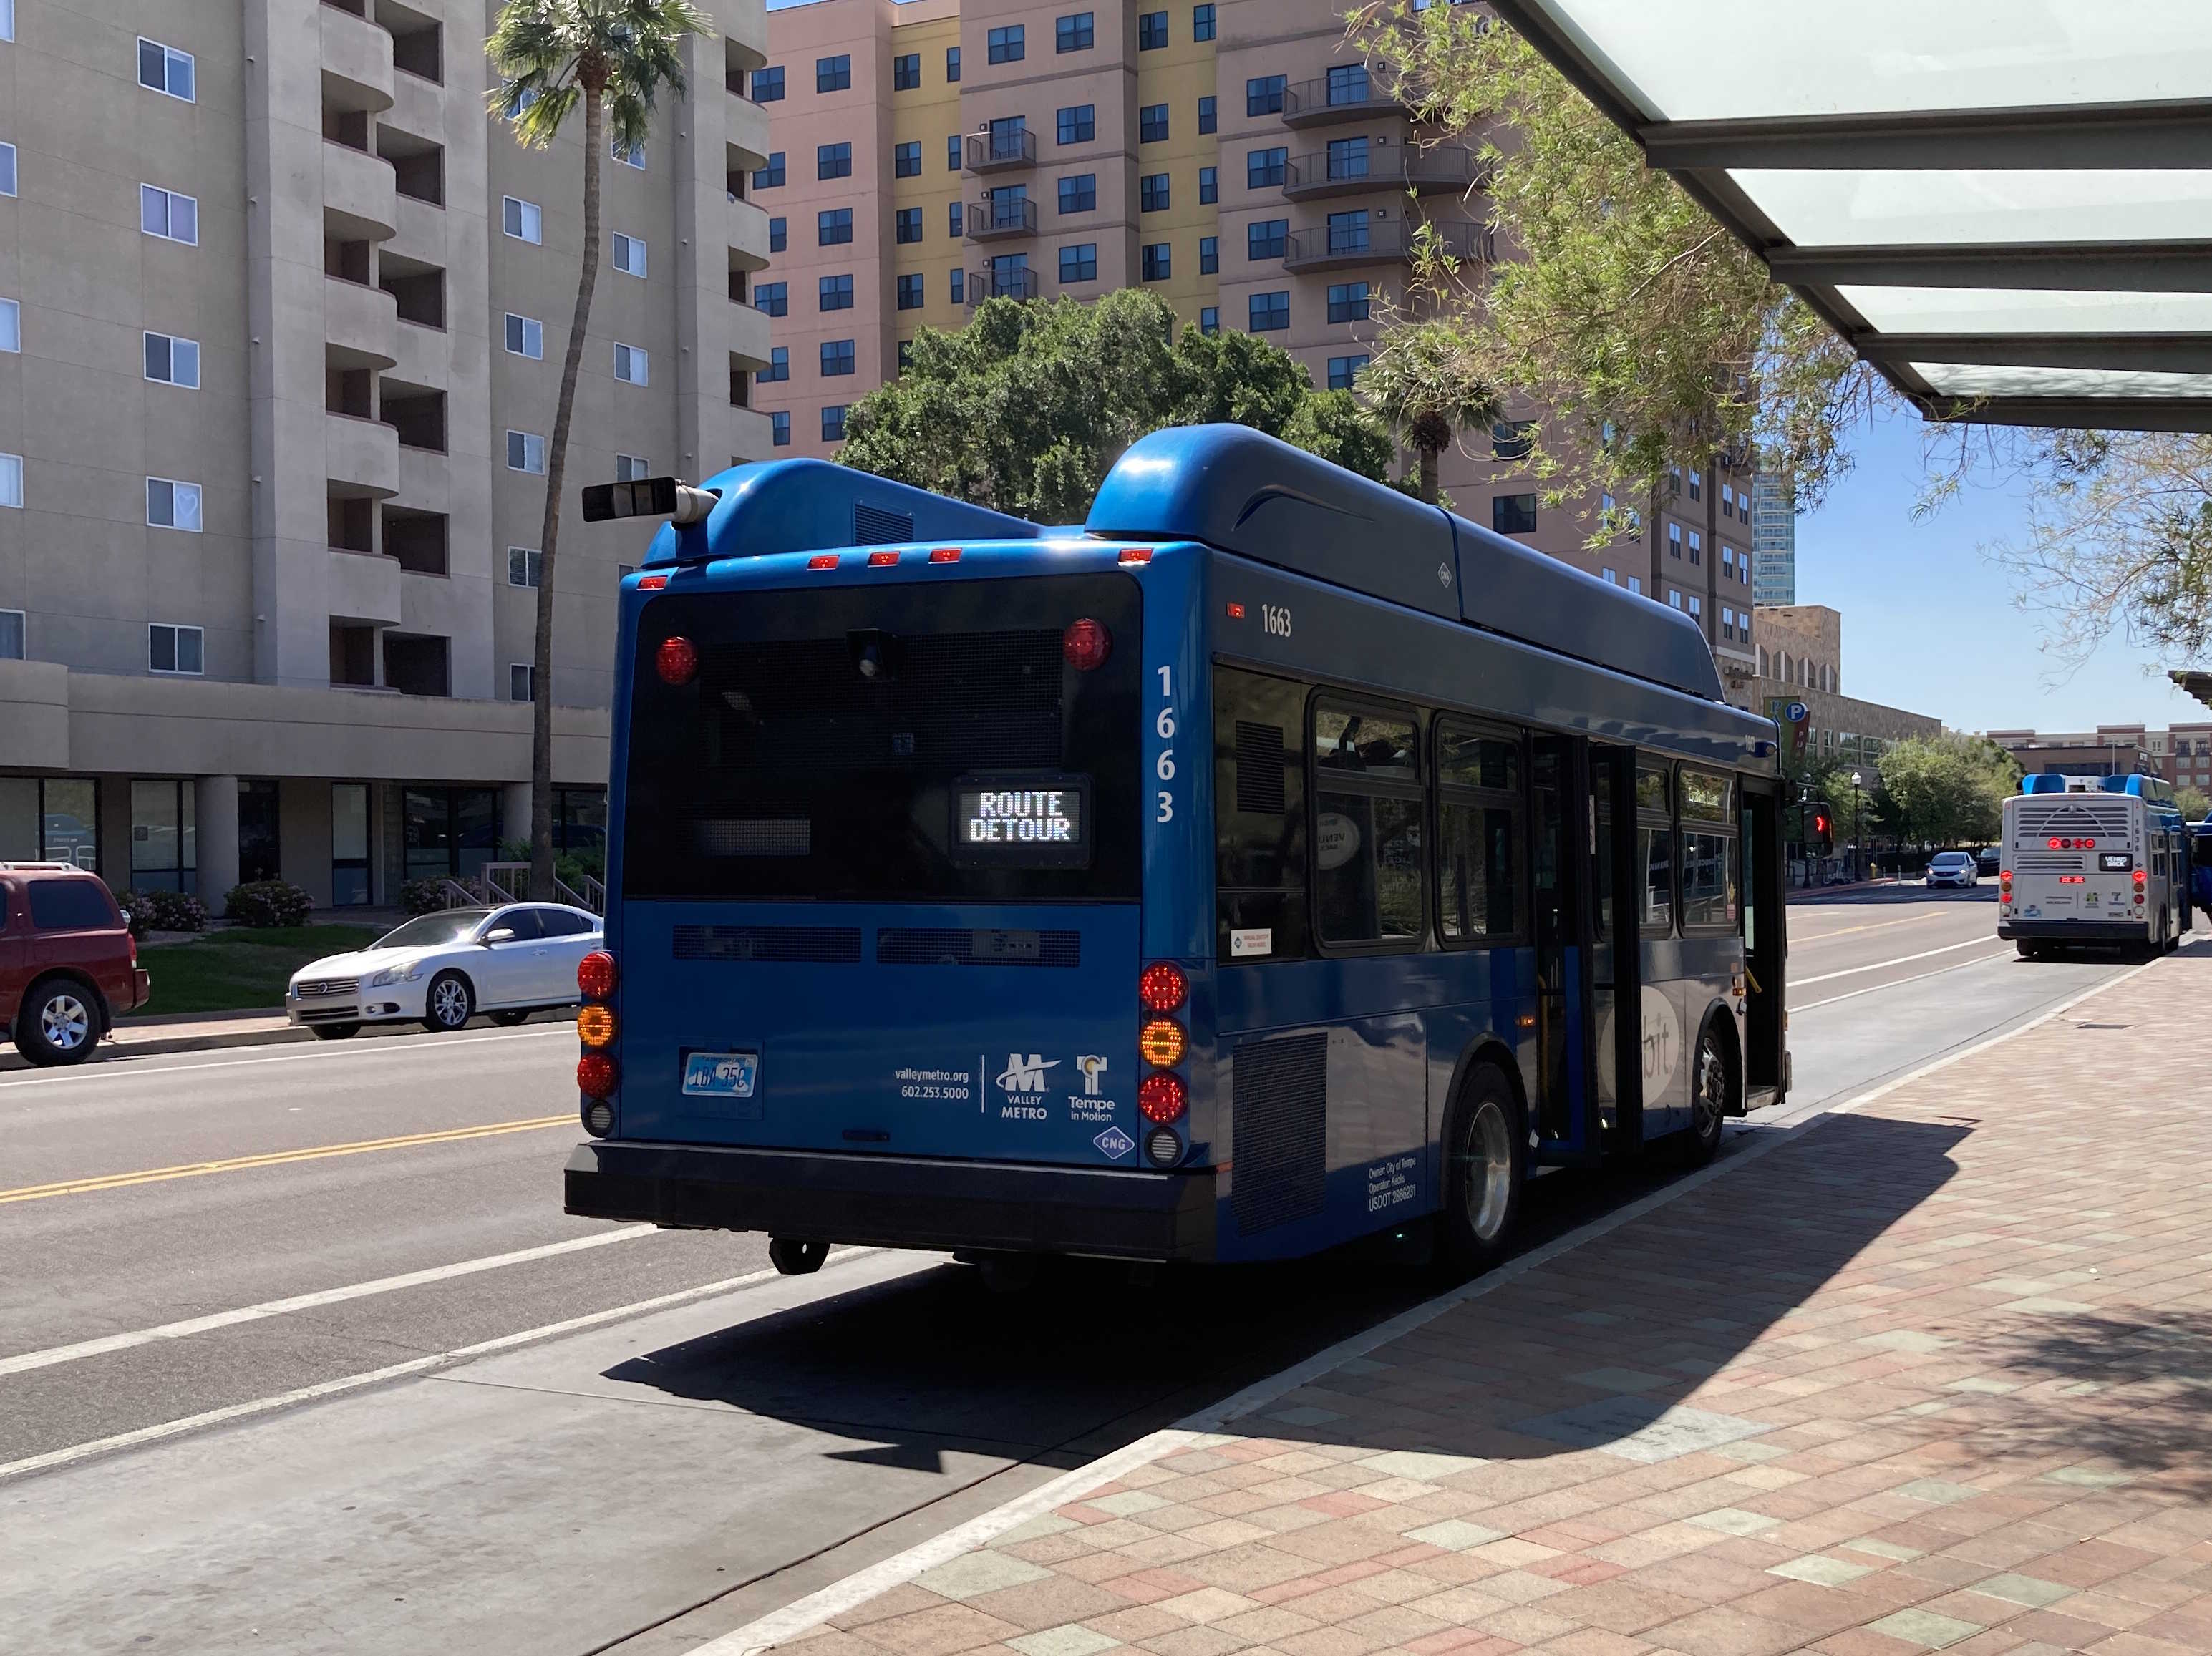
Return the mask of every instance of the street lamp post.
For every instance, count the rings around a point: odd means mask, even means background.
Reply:
[[[1854,793],[1854,816],[1853,854],[1856,875],[1864,877],[1866,868],[1863,842],[1861,824],[1863,799],[1861,790],[1863,777],[1859,771],[1854,770],[1850,776]]]

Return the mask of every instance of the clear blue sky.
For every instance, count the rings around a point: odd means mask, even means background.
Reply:
[[[2026,518],[2021,490],[1970,487],[1931,518],[1916,524],[1911,515],[1924,476],[1920,421],[1905,416],[1881,422],[1856,440],[1857,466],[1797,528],[1797,597],[1801,603],[1828,604],[1843,613],[1844,689],[1852,695],[1939,717],[1954,728],[2088,729],[2099,723],[2193,721],[2212,718],[2203,706],[2174,688],[2148,656],[2116,634],[2077,670],[2065,676],[2042,651],[2037,616],[2014,608],[2015,578],[1984,555],[1982,547],[2020,533]]]

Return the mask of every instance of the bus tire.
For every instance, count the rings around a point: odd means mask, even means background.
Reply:
[[[2044,947],[2041,943],[2026,939],[2017,939],[2015,945],[2017,954],[2020,959],[2032,961],[2042,958],[2045,952]]]
[[[826,1259],[830,1246],[826,1241],[775,1237],[770,1240],[769,1253],[772,1265],[780,1274],[792,1276],[812,1274],[819,1270]]]
[[[1701,1031],[1691,1074],[1691,1125],[1679,1135],[1680,1157],[1686,1167],[1702,1167],[1711,1161],[1721,1143],[1726,1119],[1735,1098],[1733,1044],[1723,1034],[1718,1018],[1709,1018]]]
[[[1494,1062],[1478,1062],[1467,1077],[1448,1119],[1444,1149],[1444,1207],[1442,1217],[1447,1256],[1455,1268],[1472,1274],[1486,1269],[1504,1258],[1522,1205],[1527,1168],[1526,1131],[1517,1092]]]

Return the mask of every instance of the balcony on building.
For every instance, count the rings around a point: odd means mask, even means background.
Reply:
[[[966,305],[971,309],[988,298],[1006,298],[1025,301],[1037,298],[1040,290],[1038,272],[1025,267],[1006,270],[987,268],[969,272],[966,282]]]
[[[379,254],[376,260],[376,284],[396,301],[397,320],[442,331],[445,326],[444,272],[441,268],[386,251]]]
[[[441,389],[402,382],[387,374],[380,378],[379,391],[379,417],[396,431],[400,446],[442,454],[447,448],[446,395]]]
[[[397,3],[395,0],[377,0],[375,13],[376,22],[392,35],[392,56],[394,67],[433,84],[442,84],[442,44],[441,26],[434,17]]]
[[[965,237],[971,241],[985,241],[1037,234],[1036,203],[1024,197],[994,191],[992,195],[969,203],[964,213]]]
[[[1025,127],[994,126],[991,130],[966,136],[966,170],[973,174],[1036,167],[1037,155],[1036,135]]]
[[[1335,224],[1292,231],[1287,238],[1283,267],[1292,274],[1306,274],[1376,264],[1410,262],[1422,225],[1417,221],[1400,220],[1357,224]],[[1431,221],[1434,245],[1440,253],[1462,261],[1487,261],[1492,257],[1493,240],[1487,227],[1468,221]]]
[[[1295,201],[1385,191],[1425,194],[1446,191],[1465,191],[1480,182],[1481,173],[1474,152],[1463,147],[1346,143],[1291,157],[1285,165],[1284,197]]]
[[[445,205],[444,151],[441,145],[408,134],[392,125],[380,123],[376,133],[376,153],[392,166],[396,193],[439,207]]]
[[[381,508],[381,550],[398,562],[403,572],[445,578],[449,573],[449,521],[445,513],[399,507],[386,503]]]
[[[1364,64],[1333,67],[1325,76],[1293,84],[1285,89],[1281,117],[1284,125],[1296,129],[1364,118],[1386,118],[1403,112],[1404,101],[1387,88],[1384,78],[1370,72]]]

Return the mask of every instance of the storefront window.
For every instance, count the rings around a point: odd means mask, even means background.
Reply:
[[[194,892],[197,887],[195,807],[197,789],[191,781],[138,779],[131,782],[131,885],[135,889]]]
[[[555,844],[556,851],[574,858],[589,874],[604,879],[606,832],[606,792],[600,788],[559,788],[555,791]]]
[[[495,790],[458,788],[408,788],[404,794],[404,856],[406,878],[472,877],[498,856],[499,796]]]
[[[332,786],[331,891],[333,906],[356,906],[368,903],[371,893],[368,858],[369,836],[369,789],[366,784],[338,784]]]

